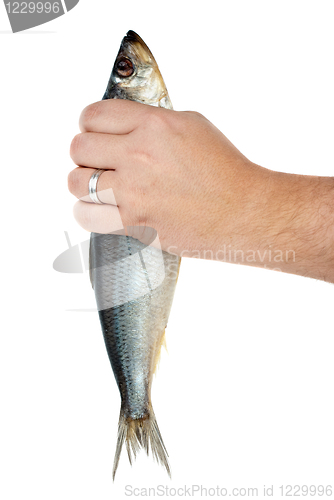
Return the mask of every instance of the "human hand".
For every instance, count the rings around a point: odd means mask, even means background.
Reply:
[[[71,172],[68,179],[70,191],[79,199],[74,208],[75,218],[85,230],[101,233],[109,233],[126,226],[149,226],[157,230],[162,249],[183,256],[207,258],[264,267],[326,279],[315,255],[323,235],[319,233],[309,240],[310,231],[320,224],[315,214],[329,221],[331,217],[321,201],[333,195],[333,179],[280,173],[263,168],[249,161],[216,127],[200,114],[192,112],[179,112],[145,105],[131,101],[114,99],[97,102],[85,108],[80,118],[81,133],[74,138],[71,147],[71,157],[79,167]],[[98,181],[98,196],[104,205],[91,204],[88,195],[88,183],[94,169],[105,169]],[[310,258],[305,249],[305,237],[313,250],[314,257]]]
[[[119,228],[118,209],[124,226],[146,225],[156,229],[163,247],[176,246],[179,252],[213,248],[218,241],[220,245],[225,234],[228,241],[232,228],[234,233],[239,224],[245,225],[245,215],[254,203],[255,193],[262,189],[266,170],[253,164],[245,158],[219,130],[200,114],[193,112],[178,112],[122,100],[108,100],[95,103],[84,110],[80,118],[81,133],[74,138],[71,147],[71,157],[79,167],[69,174],[69,189],[77,197],[86,200],[77,202],[74,211],[75,217],[79,224],[89,231],[107,233]],[[88,184],[93,171],[98,168],[107,169],[98,180],[98,196],[105,205],[88,204]]]

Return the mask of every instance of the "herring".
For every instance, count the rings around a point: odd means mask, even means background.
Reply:
[[[155,238],[150,235],[150,241],[143,241],[124,234],[102,234],[92,233],[90,241],[90,275],[98,307],[100,321],[108,354],[121,397],[121,406],[118,427],[118,435],[113,470],[113,480],[117,469],[123,444],[125,444],[131,464],[140,448],[144,448],[148,455],[150,449],[155,460],[164,466],[169,475],[171,475],[167,452],[161,436],[151,402],[151,389],[153,374],[157,365],[174,294],[181,259],[176,255],[165,252],[149,244]],[[141,38],[134,31],[129,31],[122,41],[103,99],[127,99],[150,105],[172,109],[172,105],[165,85],[157,64],[150,50]],[[161,278],[161,265],[164,271]]]

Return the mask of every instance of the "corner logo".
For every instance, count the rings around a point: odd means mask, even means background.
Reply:
[[[79,2],[79,0],[52,0],[48,1],[42,0],[20,1],[4,0],[7,13],[13,33],[23,31],[46,23],[64,14],[74,8]]]

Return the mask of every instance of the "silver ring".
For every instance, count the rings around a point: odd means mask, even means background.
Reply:
[[[92,201],[97,204],[103,204],[99,198],[98,195],[97,190],[97,186],[98,180],[100,176],[106,170],[100,169],[99,169],[94,172],[90,178],[89,183],[88,190],[89,188],[89,195]]]

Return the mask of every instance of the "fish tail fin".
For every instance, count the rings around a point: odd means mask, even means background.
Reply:
[[[144,448],[148,456],[150,448],[155,460],[159,463],[164,466],[170,478],[171,472],[166,448],[163,442],[152,406],[147,414],[141,418],[135,419],[126,416],[123,409],[121,409],[118,426],[118,435],[113,470],[113,481],[117,470],[121,452],[124,442],[126,447],[131,466],[135,458],[140,448]]]

